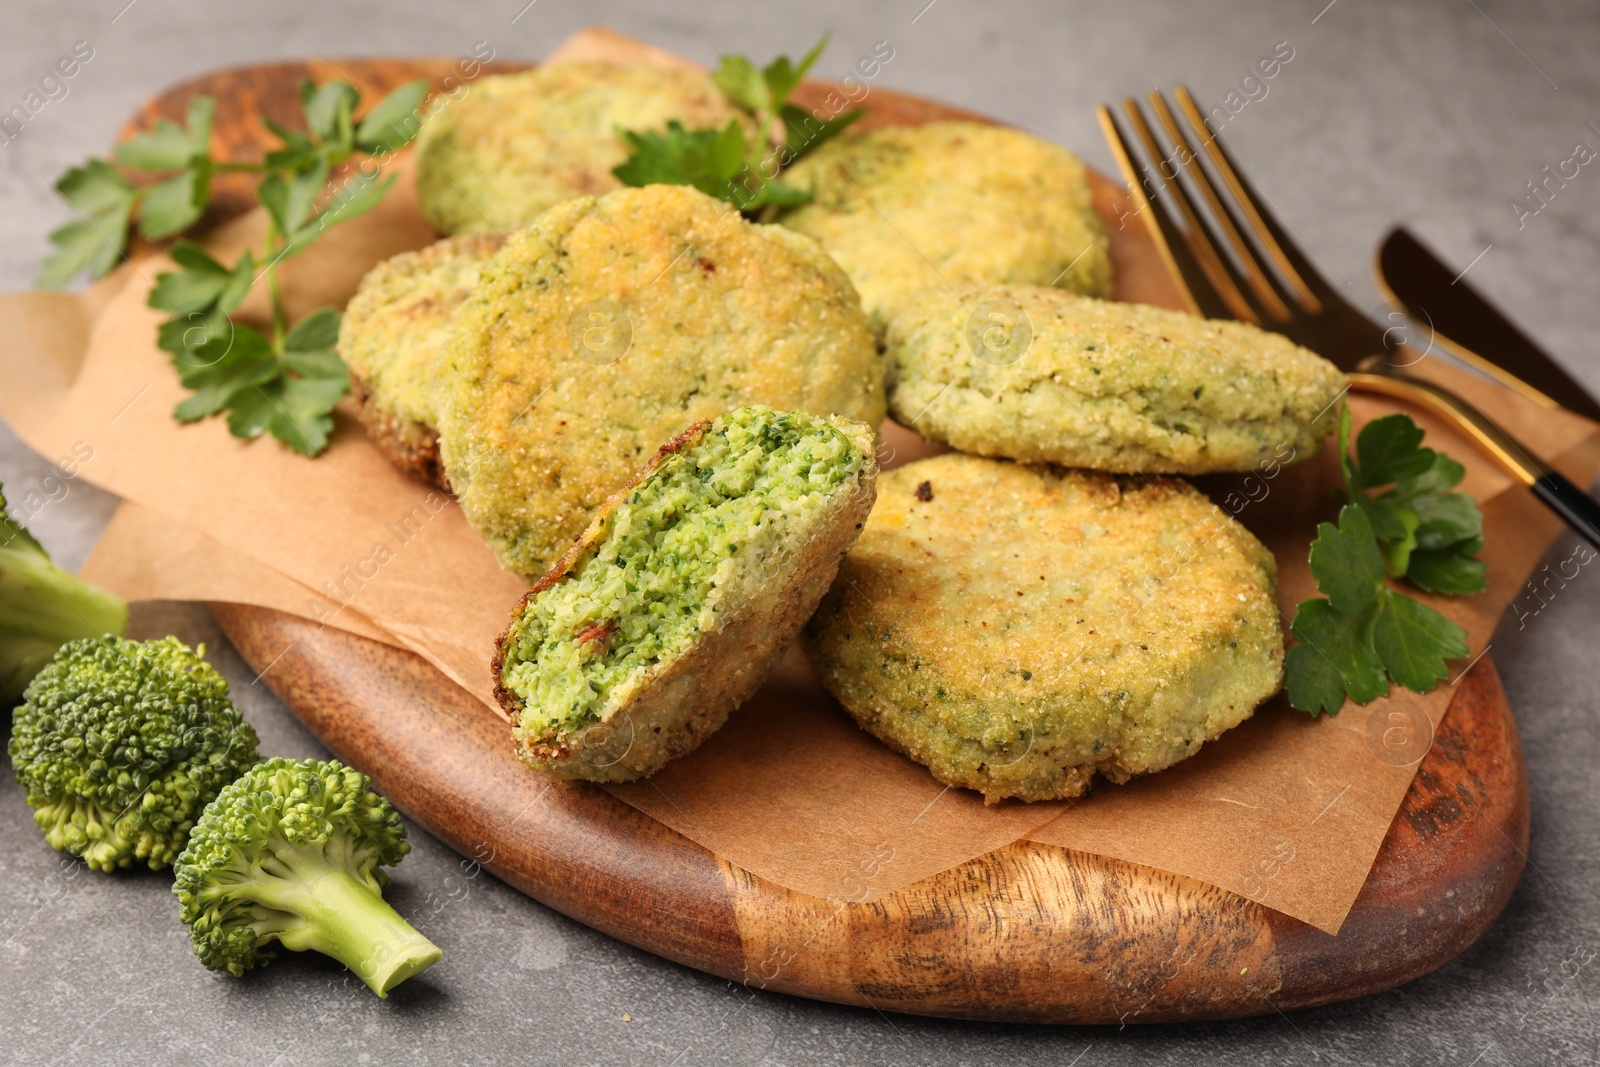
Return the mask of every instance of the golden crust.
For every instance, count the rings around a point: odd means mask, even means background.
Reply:
[[[980,790],[991,802],[1007,796],[1033,800],[1080,795],[1097,772],[1116,782],[1172,765],[1239,722],[1280,686],[1283,638],[1274,596],[1275,560],[1255,538],[1184,481],[1168,478],[1128,479],[951,454],[906,465],[882,477],[877,509],[806,632],[806,648],[827,686],[865,729],[933,770],[946,783]]]
[[[339,350],[351,372],[357,416],[382,454],[401,471],[448,491],[438,456],[435,402],[440,390],[438,370],[453,316],[476,284],[480,269],[505,243],[499,235],[476,234],[444,239],[422,249],[391,257],[370,270],[348,305],[340,327]]]
[[[1197,473],[1245,470],[1304,461],[1316,455],[1336,422],[1337,400],[1347,386],[1346,376],[1330,363],[1282,336],[1239,322],[1209,320],[1161,308],[1089,298],[1043,286],[965,286],[931,288],[911,301],[889,329],[887,358],[891,413],[926,436],[966,452],[1124,473]]]
[[[1111,295],[1111,269],[1104,223],[1095,211],[1084,164],[1068,150],[1022,131],[964,120],[846,132],[800,160],[785,176],[786,182],[813,191],[815,199],[781,217],[781,224],[815,238],[847,271],[880,335],[911,298],[925,289],[948,283],[1021,283],[1051,285],[1099,296]]]
[[[388,462],[403,473],[448,492],[450,488],[439,459],[437,433],[434,429],[400,419],[382,407],[373,395],[367,381],[352,372],[352,397],[356,406],[355,413],[374,445]]]
[[[669,120],[678,119],[689,129],[723,128],[732,118],[749,127],[751,123],[701,71],[593,62],[550,64],[516,74],[485,76],[428,120],[418,138],[416,180],[421,210],[442,233],[509,231],[527,224],[553,205],[574,197],[605,194],[621,186],[611,170],[628,155],[616,128],[638,131],[663,130]]]
[[[853,288],[842,272],[805,237],[745,222],[730,206],[687,187],[658,185],[562,204],[510,238],[455,321],[438,423],[443,466],[467,517],[507,568],[532,578],[550,567],[608,498],[660,441],[687,425],[749,403],[819,415],[840,414],[876,426],[883,416],[882,362]]]

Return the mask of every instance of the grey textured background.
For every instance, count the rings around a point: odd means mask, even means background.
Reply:
[[[99,0],[74,5],[11,5],[0,42],[0,111],[9,109],[74,41],[89,40],[96,56],[0,155],[0,287],[24,288],[46,250],[44,234],[67,219],[48,184],[67,165],[102,150],[139,100],[186,76],[233,64],[311,54],[461,54],[486,39],[501,57],[536,59],[580,26],[601,22],[709,63],[720,49],[764,57],[804,49],[826,28],[835,34],[820,73],[837,75],[880,40],[896,51],[879,84],[948,100],[1028,127],[1112,168],[1093,118],[1094,103],[1183,81],[1212,104],[1280,40],[1295,48],[1293,61],[1225,129],[1237,156],[1365,308],[1377,305],[1368,267],[1379,234],[1402,219],[1461,266],[1490,246],[1471,276],[1593,386],[1600,389],[1600,301],[1594,300],[1600,175],[1589,166],[1520,230],[1507,201],[1580,141],[1599,148],[1600,10],[1594,4],[1492,0],[1140,3],[814,0],[784,5],[696,0],[349,3],[273,0],[227,5],[188,0]],[[0,1060],[21,1063],[334,1064],[402,1062],[671,1064],[1046,1063],[1061,1065],[1351,1063],[1495,1065],[1600,1061],[1595,995],[1600,949],[1600,734],[1595,730],[1594,651],[1600,632],[1600,579],[1588,574],[1522,628],[1503,625],[1493,649],[1519,717],[1532,780],[1534,823],[1530,868],[1499,926],[1456,962],[1397,991],[1315,1011],[1230,1024],[1079,1030],[961,1024],[874,1013],[756,993],[656,959],[581,927],[483,875],[469,879],[458,856],[420,832],[391,896],[447,952],[442,963],[380,1003],[320,957],[288,958],[241,981],[204,972],[190,954],[164,874],[103,877],[61,860],[43,844],[9,775],[0,780]],[[318,754],[319,746],[248,672],[200,608],[151,604],[136,610],[135,630],[206,642],[272,754]],[[32,520],[39,537],[70,567],[82,563],[116,501],[82,482]],[[0,425],[0,481],[20,496],[50,469]]]

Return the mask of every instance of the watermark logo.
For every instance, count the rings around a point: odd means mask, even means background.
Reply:
[[[235,340],[235,324],[231,317],[208,301],[191,301],[179,307],[161,328],[161,342],[185,368],[202,369],[218,364],[232,352]],[[174,345],[168,343],[172,332],[177,334]]]
[[[1595,559],[1597,554],[1587,543],[1579,542],[1567,558],[1556,562],[1554,571],[1547,563],[1525,583],[1524,590],[1511,605],[1517,619],[1519,631],[1526,627],[1528,620],[1540,614],[1571,581],[1579,577],[1582,568]]]
[[[1015,363],[1025,355],[1033,342],[1033,330],[1030,317],[1020,305],[1006,298],[996,298],[979,305],[966,321],[964,332],[968,348],[978,360],[996,366],[1003,366]]]
[[[1525,196],[1508,200],[1508,206],[1517,223],[1518,231],[1524,229],[1529,219],[1537,215],[1556,198],[1568,183],[1579,176],[1582,168],[1597,157],[1596,150],[1584,141],[1575,142],[1570,155],[1556,163],[1553,170],[1551,165],[1545,163],[1537,177],[1524,183]]]
[[[1204,116],[1206,124],[1214,135],[1251,103],[1263,100],[1269,95],[1270,89],[1268,82],[1279,74],[1283,66],[1292,61],[1297,53],[1287,40],[1274,44],[1272,54],[1260,58],[1252,69],[1246,71],[1238,80],[1238,88],[1225,94],[1220,105],[1214,107]]]
[[[0,114],[0,140],[8,144],[17,138],[25,128],[49,103],[65,99],[70,91],[69,83],[95,55],[95,50],[88,41],[82,40],[73,44],[69,55],[63,55],[37,79],[36,86],[27,90],[20,102]]]
[[[399,550],[420,536],[429,522],[450,504],[450,500],[440,492],[429,492],[420,505],[382,525],[386,536],[375,541],[368,553],[359,559],[342,565],[336,577],[323,582],[319,591],[321,595],[307,598],[308,613],[322,627],[351,604],[362,590],[378,577],[383,567],[395,559]]]
[[[48,507],[65,499],[70,493],[72,484],[79,475],[83,466],[93,460],[96,451],[85,440],[77,440],[71,447],[70,454],[62,456],[55,462],[56,471],[46,475],[41,479],[37,488],[29,488],[19,494],[14,492],[6,501],[6,512],[16,525],[26,528],[34,518]],[[9,543],[10,537],[5,526],[0,526],[0,548]]]
[[[583,746],[592,752],[613,754],[611,759],[590,761],[590,767],[607,768],[621,762],[632,750],[636,736],[635,727],[631,712],[624,711],[601,721],[586,731],[583,736]]]
[[[1425,308],[1418,309],[1425,321],[1416,328],[1407,314],[1391,308],[1385,303],[1379,303],[1368,314],[1374,322],[1390,324],[1384,329],[1381,340],[1386,354],[1384,364],[1390,368],[1401,369],[1415,365],[1430,356],[1435,347],[1436,333],[1431,317]]]
[[[632,347],[633,329],[631,319],[621,307],[610,299],[600,299],[586,303],[573,312],[568,321],[569,344],[573,353],[582,361],[593,366],[604,366],[616,363],[624,357]]]
[[[1434,735],[1433,722],[1422,709],[1414,707],[1384,708],[1373,708],[1367,719],[1365,734],[1369,749],[1382,761],[1393,766],[1405,767],[1418,763],[1430,749]]]

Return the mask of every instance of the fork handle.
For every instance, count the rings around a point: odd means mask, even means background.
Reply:
[[[1530,485],[1534,495],[1593,545],[1600,549],[1600,502],[1582,490],[1559,472],[1548,470]]]
[[[1453,422],[1510,473],[1529,486],[1535,496],[1588,541],[1600,549],[1600,503],[1561,474],[1545,464],[1470,403],[1451,390],[1427,380],[1384,369],[1376,357],[1362,364],[1369,369],[1348,374],[1352,387],[1413,402]]]

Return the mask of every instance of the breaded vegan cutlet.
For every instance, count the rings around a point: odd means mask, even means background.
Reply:
[[[825,592],[872,506],[876,474],[874,430],[851,420],[745,407],[696,425],[667,444],[601,511],[561,561],[526,595],[498,643],[493,667],[497,698],[513,716],[518,753],[530,766],[557,777],[621,782],[643,777],[700,744],[758,687]]]
[[[753,131],[753,124],[702,71],[569,61],[513,74],[483,77],[426,122],[418,138],[416,183],[421,210],[442,233],[503,232],[522,227],[557,203],[578,196],[599,196],[621,186],[611,171],[628,153],[616,130],[661,131],[674,118],[690,129],[721,128],[736,119]]]
[[[1116,472],[1187,473],[1251,470],[1265,463],[1289,464],[1315,457],[1335,423],[1337,402],[1348,380],[1334,365],[1283,336],[1241,322],[1210,320],[1162,308],[1092,299],[1041,286],[967,286],[932,289],[915,297],[889,328],[887,357],[891,414],[930,438],[967,452]]]
[[[498,234],[473,234],[444,239],[418,251],[399,254],[379,264],[367,273],[348,305],[341,323],[338,350],[350,370],[358,416],[378,449],[400,470],[448,490],[438,458],[436,401],[440,390],[438,371],[453,314],[476,285],[482,267],[501,247],[505,239]]]
[[[806,649],[827,687],[864,729],[926,766],[943,782],[980,791],[990,803],[1009,797],[1032,801],[1081,795],[1097,772],[1115,782],[1171,766],[1244,719],[1281,685],[1284,638],[1275,601],[1275,558],[1251,534],[1187,483],[1173,478],[1125,478],[951,453],[902,466],[880,478],[878,504],[806,632]]]
[[[814,237],[851,277],[879,335],[911,297],[930,287],[958,283],[1019,283],[1057,286],[1097,296],[1111,295],[1111,269],[1104,223],[1095,211],[1084,165],[1070,151],[1019,130],[966,121],[951,121],[859,131],[851,129],[804,157],[783,174],[786,183],[814,192],[814,199],[779,218],[782,225]]]
[[[876,426],[884,414],[882,361],[854,290],[842,272],[812,240],[777,227],[751,224],[728,205],[685,186],[656,185],[563,203],[510,237],[456,318],[446,363],[438,429],[445,473],[467,518],[508,568],[533,580],[558,559],[609,496],[666,440],[685,426],[748,403],[821,415],[839,414]]]

